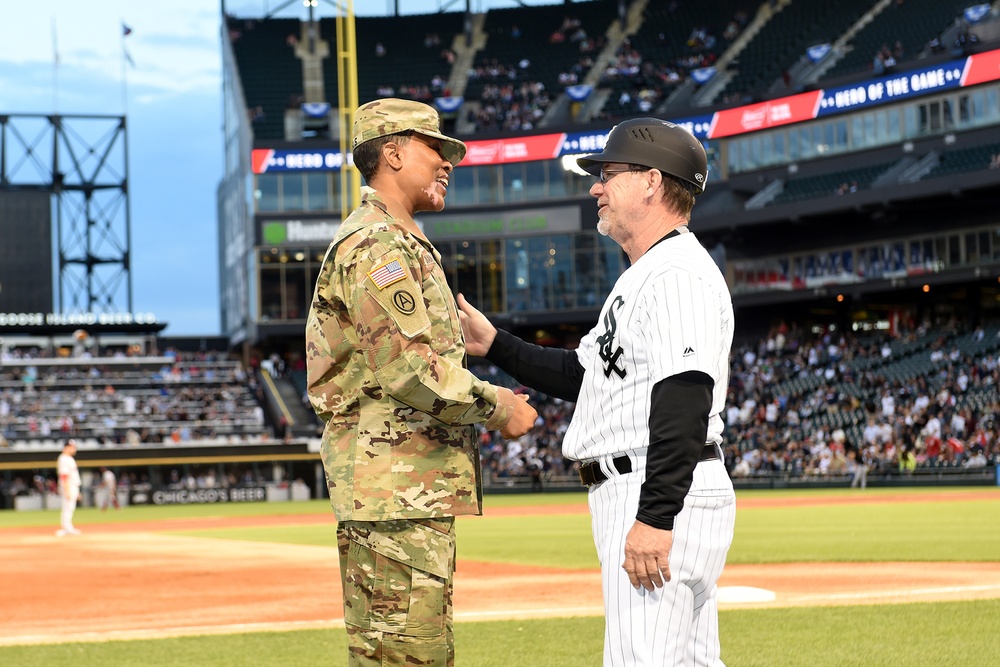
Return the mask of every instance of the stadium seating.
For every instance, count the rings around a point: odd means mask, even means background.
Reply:
[[[0,425],[4,437],[11,442],[42,442],[54,447],[66,437],[78,438],[85,443],[98,442],[110,446],[143,442],[179,443],[183,441],[236,437],[240,439],[261,439],[268,431],[253,389],[254,384],[236,360],[200,360],[166,361],[162,358],[134,358],[129,365],[106,366],[98,359],[79,359],[79,364],[51,366],[39,358],[36,366],[7,366],[0,374],[0,399],[6,406],[7,416]]]
[[[786,182],[783,192],[776,196],[768,205],[772,206],[807,199],[825,196],[841,195],[870,188],[873,181],[893,164],[891,162],[877,165],[810,177],[790,179]]]
[[[818,44],[832,42],[861,16],[871,5],[870,0],[849,0],[819,3],[798,0],[788,4],[770,19],[738,55],[736,63],[737,73],[719,94],[724,97],[736,93],[747,99],[754,99],[763,93],[804,55],[809,47]]]
[[[991,144],[981,145],[958,150],[944,152],[938,165],[927,174],[922,180],[926,180],[953,174],[984,169],[990,166],[991,162],[1000,151],[1000,142]]]
[[[797,479],[844,478],[849,472],[846,450],[862,450],[873,477],[898,474],[897,458],[904,445],[917,448],[918,470],[961,469],[970,452],[982,448],[990,464],[1000,463],[1000,444],[991,430],[984,435],[979,426],[1000,420],[1000,397],[995,386],[1000,372],[1000,323],[990,323],[974,331],[958,332],[948,323],[897,332],[836,336],[791,331],[781,335],[784,343],[776,346],[774,331],[766,339],[739,344],[733,349],[728,408],[739,414],[727,414],[726,463],[734,477]],[[547,484],[570,480],[574,462],[561,458],[557,445],[572,415],[572,405],[522,388],[530,393],[544,424],[523,438],[509,442],[480,430],[484,467],[494,485],[526,484],[528,463],[537,458],[544,467]],[[937,454],[928,453],[921,430],[931,414],[941,419],[943,435],[964,442],[964,453],[944,448]],[[890,426],[890,440],[868,441],[866,434],[868,423]],[[497,382],[502,374],[489,364],[471,367],[483,379]],[[888,392],[895,397],[894,418],[883,417],[882,396]],[[929,404],[926,410],[916,407],[922,398]],[[959,376],[969,378],[964,391]]]
[[[275,19],[261,20],[228,18],[227,23],[248,110],[259,110],[252,115],[255,136],[259,139],[284,139],[284,114],[290,104],[297,105],[304,91],[302,65],[294,52],[294,44],[300,32],[300,22],[296,19]]]
[[[411,92],[415,89],[424,93],[422,101],[444,94],[443,88],[431,91],[431,80],[437,75],[446,82],[451,72],[451,66],[443,55],[452,45],[455,38],[462,34],[463,15],[459,12],[441,13],[392,17],[356,17],[356,30],[358,61],[358,95],[361,102],[388,96],[416,99],[422,95]],[[337,64],[335,56],[324,62],[324,79],[328,97],[335,98],[337,87]],[[332,45],[336,42],[335,18],[320,19],[320,32]],[[383,56],[376,55],[379,43],[385,49]],[[384,94],[389,88],[393,91],[391,95]]]
[[[488,73],[491,68],[500,67],[514,76],[471,76],[465,91],[466,101],[479,100],[491,84],[520,84],[530,82],[541,82],[550,99],[554,99],[563,89],[558,75],[571,69],[581,60],[583,35],[593,40],[603,37],[608,28],[617,17],[617,0],[595,0],[582,3],[491,10],[487,13],[484,27],[487,37],[486,46],[476,54],[472,70]],[[553,35],[560,35],[554,42]]]
[[[884,47],[894,51],[897,41],[902,49],[894,55],[897,65],[916,59],[925,49],[930,41],[952,25],[963,9],[970,5],[969,0],[936,0],[932,2],[919,2],[891,3],[868,24],[858,32],[848,44],[852,49],[824,74],[824,80],[860,72],[870,72],[876,53]]]
[[[657,93],[654,105],[667,96],[687,76],[691,69],[715,60],[728,46],[730,40],[725,39],[727,27],[742,10],[748,18],[756,5],[746,0],[722,0],[718,2],[705,3],[650,2],[644,11],[642,25],[636,33],[629,38],[629,44],[643,59],[643,63],[652,70],[652,75],[621,76],[603,80],[601,85],[610,85],[611,92],[602,110],[602,116],[613,119],[637,113],[639,109],[636,104],[639,90],[654,89]],[[680,81],[669,83],[663,75],[672,69],[680,75]],[[698,30],[710,38],[700,42],[695,35]],[[630,92],[631,103],[622,101],[622,92]]]

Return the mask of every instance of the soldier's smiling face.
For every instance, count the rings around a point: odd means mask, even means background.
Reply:
[[[444,208],[448,185],[453,166],[443,153],[441,140],[414,133],[409,141],[399,149],[404,159],[403,177],[406,184],[405,190],[413,203],[413,211],[440,211]]]

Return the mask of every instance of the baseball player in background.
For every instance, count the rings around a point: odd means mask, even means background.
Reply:
[[[457,309],[436,249],[413,221],[415,212],[443,210],[451,172],[466,154],[466,144],[440,133],[438,112],[426,104],[398,99],[381,99],[361,106],[354,116],[354,162],[367,183],[360,206],[341,224],[320,269],[306,328],[308,394],[315,411],[325,424],[320,452],[336,519],[350,666],[415,665],[442,667],[454,665],[452,595],[455,552],[454,516],[482,514],[482,485],[476,423],[513,439],[531,429],[538,413],[512,391],[482,381],[465,368],[466,351]]]
[[[612,128],[603,151],[577,159],[579,166],[600,178],[590,189],[599,207],[598,231],[619,243],[631,261],[604,304],[597,324],[573,351],[534,346],[496,328],[460,294],[458,298],[469,354],[484,356],[524,384],[577,405],[563,444],[564,456],[581,462],[580,477],[588,488],[593,532],[601,567],[606,621],[604,665],[721,665],[715,588],[733,537],[736,495],[721,457],[724,400],[727,391],[734,322],[730,292],[717,265],[687,227],[696,196],[703,192],[707,178],[707,159],[702,145],[682,127],[653,118],[627,120]]]
[[[101,512],[106,511],[109,505],[113,505],[116,510],[121,510],[117,495],[117,481],[115,473],[103,465],[100,469],[101,475],[101,480],[100,484],[102,491]]]
[[[74,458],[77,450],[75,439],[70,439],[65,442],[62,452],[57,460],[58,487],[61,499],[61,528],[56,532],[56,536],[77,535],[82,532],[73,526],[73,518],[80,493],[81,481],[77,464]]]

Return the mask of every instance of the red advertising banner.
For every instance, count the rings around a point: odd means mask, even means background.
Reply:
[[[475,141],[466,142],[469,151],[460,166],[470,166],[539,160],[548,160],[556,158],[560,153],[566,134],[547,134],[506,139]]]
[[[995,80],[1000,78],[1000,49],[973,55],[968,58],[967,64],[962,77],[961,86],[968,86]]]
[[[712,138],[719,138],[814,119],[823,91],[810,92],[752,105],[717,112],[708,134]]]
[[[267,169],[267,162],[274,153],[274,149],[253,149],[251,156],[252,171],[256,174],[264,173]]]

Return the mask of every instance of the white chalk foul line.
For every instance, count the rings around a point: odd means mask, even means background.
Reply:
[[[785,598],[789,601],[854,600],[893,597],[907,597],[925,595],[935,595],[991,591],[1000,591],[1000,584],[985,585],[955,586],[881,591],[872,591],[853,593],[839,593],[796,596]]]
[[[96,632],[37,634],[0,637],[0,646],[86,642],[125,641],[148,639],[159,639],[172,637],[263,632],[279,632],[314,629],[336,629],[345,627],[343,619],[267,622],[143,629]],[[562,607],[556,608],[501,610],[456,613],[455,621],[478,621],[548,617],[599,616],[603,614],[603,607]]]
[[[339,628],[345,627],[343,619],[247,623],[198,626],[184,626],[168,628],[155,628],[128,630],[26,635],[6,637],[0,637],[0,646],[56,643],[122,641],[148,639],[159,639],[171,637],[223,634],[241,634],[255,632],[275,632],[314,629]]]

